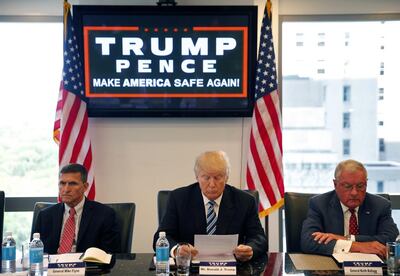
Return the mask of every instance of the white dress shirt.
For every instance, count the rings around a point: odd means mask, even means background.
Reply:
[[[349,240],[337,240],[337,241],[333,250],[333,253],[348,253],[350,250],[353,241],[355,241],[355,236],[351,235]],[[349,210],[349,208],[340,202],[342,208],[344,219],[344,236],[350,235],[349,234],[349,224],[351,213]],[[358,223],[358,211],[359,207],[355,208],[355,213],[357,221],[357,225]]]
[[[76,243],[79,231],[79,227],[82,215],[84,203],[85,203],[85,197],[84,197],[81,202],[80,202],[74,207],[75,211],[75,217],[74,215],[75,223],[75,235],[72,247],[71,252],[76,252]],[[60,237],[60,241],[59,241],[61,244],[62,236],[65,224],[69,216],[69,212],[70,208],[67,204],[64,204],[64,209],[63,222]]]

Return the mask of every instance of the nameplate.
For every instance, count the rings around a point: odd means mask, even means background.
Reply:
[[[236,275],[236,262],[234,261],[225,262],[221,261],[213,261],[215,262],[209,261],[210,262],[205,261],[201,261],[199,264],[199,274],[202,275]]]
[[[66,263],[49,263],[48,266],[47,276],[61,275],[65,275],[84,276],[85,274],[85,263],[83,262],[70,262]]]
[[[383,275],[382,264],[381,262],[361,261],[344,261],[343,264],[344,274],[347,275]]]

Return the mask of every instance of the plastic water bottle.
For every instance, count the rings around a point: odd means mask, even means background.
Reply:
[[[33,236],[33,240],[30,242],[29,249],[30,273],[31,276],[36,276],[43,275],[43,255],[44,247],[43,243],[40,239],[40,233],[34,233]]]
[[[164,232],[159,232],[159,237],[156,243],[156,275],[161,276],[165,276],[169,275],[170,268],[169,265],[169,243],[166,237],[166,233]]]
[[[11,232],[6,232],[2,244],[2,272],[10,272],[12,273],[16,272],[16,243],[13,237]]]

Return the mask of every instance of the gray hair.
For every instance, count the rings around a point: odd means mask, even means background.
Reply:
[[[348,159],[348,160],[341,161],[336,167],[334,174],[335,179],[338,180],[341,175],[343,171],[347,171],[351,172],[358,171],[362,171],[366,178],[367,178],[367,171],[363,164],[360,162],[352,159]]]

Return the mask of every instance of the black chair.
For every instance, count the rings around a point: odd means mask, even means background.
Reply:
[[[157,199],[157,209],[158,219],[158,223],[160,226],[163,217],[164,217],[166,209],[168,199],[170,192],[170,190],[162,190],[158,192]]]
[[[5,202],[5,195],[4,191],[0,191],[0,237],[2,240],[3,236],[3,226],[4,220]],[[1,251],[0,253],[0,258],[1,256]],[[1,264],[0,266],[1,268]]]
[[[131,250],[133,234],[135,214],[135,203],[108,203],[104,204],[112,208],[116,212],[117,222],[121,230],[121,253],[131,253]]]
[[[287,192],[284,194],[285,210],[285,219],[286,241],[286,252],[290,253],[301,252],[301,246],[300,242],[302,225],[307,216],[309,199],[316,194],[304,193]]]
[[[158,192],[157,199],[158,222],[160,226],[160,224],[165,213],[168,199],[170,191],[168,190],[162,190]],[[259,194],[257,190],[243,190],[246,192],[250,194],[255,197],[257,205],[258,207],[259,201]]]
[[[33,215],[32,223],[31,228],[31,234],[30,239],[32,239],[33,234],[37,219],[39,212],[44,209],[54,205],[57,204],[54,202],[36,202],[34,206]]]

